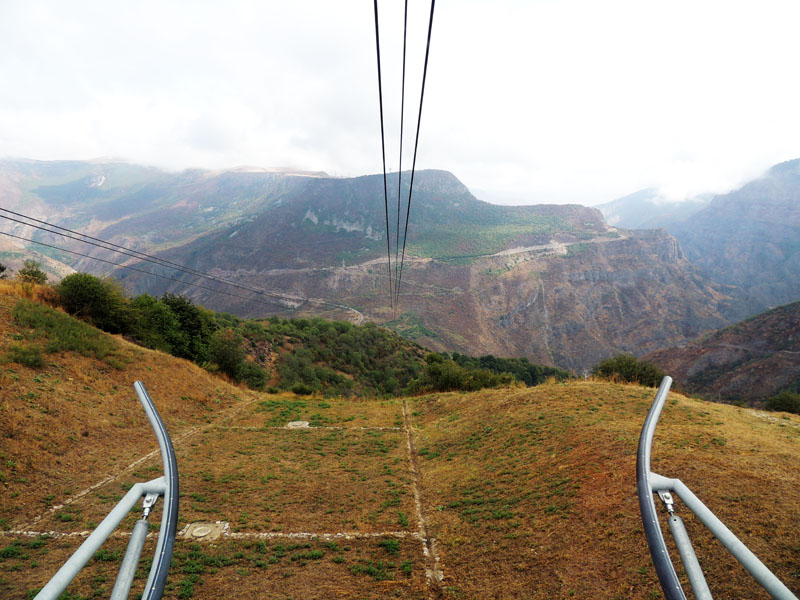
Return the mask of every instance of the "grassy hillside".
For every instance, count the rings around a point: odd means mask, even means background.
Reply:
[[[1,406],[0,596],[22,599],[41,586],[132,483],[158,475],[155,440],[129,385],[138,377],[146,382],[175,442],[181,482],[179,537],[168,582],[167,598],[212,598],[229,596],[286,598],[660,598],[641,526],[635,494],[635,451],[639,430],[653,395],[653,389],[594,382],[551,383],[536,387],[431,395],[408,399],[350,400],[252,392],[224,384],[192,364],[103,335],[112,350],[102,358],[67,350],[44,354],[45,367],[34,370],[15,364],[0,365]],[[686,482],[796,593],[800,588],[800,476],[796,468],[800,418],[708,403],[672,394],[655,437],[653,469]],[[716,598],[767,598],[678,502],[677,511],[685,520]],[[127,538],[113,537],[68,590],[72,599],[108,596]],[[6,287],[0,289],[0,356],[26,334],[9,316],[18,298]],[[224,522],[224,533],[213,541],[191,538],[190,525],[200,522]],[[309,420],[309,429],[286,429],[287,421]],[[141,568],[133,592],[141,591],[146,573]],[[129,531],[137,515],[131,513],[119,531]],[[154,540],[149,540],[143,556],[152,556]],[[160,503],[152,520],[160,520]]]

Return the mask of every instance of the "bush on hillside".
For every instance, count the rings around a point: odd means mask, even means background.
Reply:
[[[41,268],[41,264],[35,260],[29,259],[24,261],[24,267],[18,271],[17,276],[19,280],[25,283],[45,284],[47,280],[47,275]]]
[[[560,381],[568,379],[571,375],[565,370],[553,367],[531,363],[525,358],[501,358],[490,355],[486,355],[479,357],[472,357],[454,352],[451,357],[458,365],[470,369],[486,369],[498,374],[507,372],[528,386],[534,386],[545,382],[548,378],[553,377]]]
[[[315,391],[311,387],[303,383],[295,383],[291,388],[292,392],[297,395],[310,395]]]
[[[14,344],[10,346],[4,357],[4,361],[17,363],[32,368],[40,368],[45,364],[39,347],[33,346],[23,346]]]
[[[130,337],[139,344],[146,347],[177,355],[177,349],[188,348],[188,342],[185,335],[181,330],[180,322],[168,305],[153,296],[143,294],[136,297],[129,302],[131,313]]]
[[[70,314],[87,320],[97,327],[111,333],[126,333],[130,331],[132,323],[131,313],[129,309],[127,300],[119,284],[113,280],[100,278],[86,273],[74,273],[64,278],[55,288],[61,306]]]
[[[4,279],[7,277],[6,270],[7,272],[7,267],[1,263],[0,264],[0,279]]]
[[[413,393],[459,391],[475,391],[486,388],[498,387],[512,384],[516,379],[509,373],[496,374],[487,369],[473,368],[464,368],[445,355],[430,352],[426,357],[425,371],[422,377],[412,382],[408,389]]]
[[[246,355],[242,345],[242,339],[241,335],[236,334],[231,328],[219,330],[212,334],[209,343],[209,360],[217,365],[220,371],[224,373],[233,379],[237,379],[241,368],[246,359]]]
[[[213,313],[193,304],[188,298],[179,295],[165,294],[160,301],[168,306],[178,320],[180,330],[185,338],[181,337],[184,345],[173,348],[173,354],[200,364],[207,362],[209,358],[208,353],[208,346],[211,335],[216,329]]]
[[[800,394],[787,391],[783,391],[778,394],[766,400],[765,407],[767,410],[774,411],[787,412],[796,414],[800,414]]]
[[[605,360],[594,366],[592,370],[593,375],[604,378],[625,383],[637,383],[641,385],[652,387],[658,387],[665,374],[662,370],[651,363],[638,360],[630,355],[623,354]]]

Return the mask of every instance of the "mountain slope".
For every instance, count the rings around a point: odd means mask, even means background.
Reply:
[[[603,215],[607,223],[611,225],[628,229],[647,229],[664,228],[670,231],[670,226],[675,223],[686,220],[706,206],[711,198],[703,196],[687,200],[674,202],[666,199],[655,189],[644,189],[614,200],[610,202],[595,206]]]
[[[659,366],[672,376],[684,390],[712,399],[720,399],[730,402],[758,403],[785,389],[800,390],[800,302],[795,302],[768,311],[703,337],[679,348],[666,348],[649,354],[646,358]]]
[[[685,341],[724,324],[727,298],[701,278],[671,238],[662,232],[629,232],[608,227],[597,209],[569,205],[497,206],[477,200],[454,175],[441,171],[420,171],[416,175],[400,306],[395,312],[390,308],[382,176],[369,176],[345,179],[271,172],[224,172],[189,171],[173,174],[111,163],[23,163],[5,167],[6,177],[17,181],[12,206],[29,206],[24,211],[136,249],[157,253],[165,259],[251,287],[268,290],[274,295],[259,295],[163,267],[137,263],[134,267],[173,279],[163,279],[124,269],[113,272],[131,293],[181,293],[213,309],[248,316],[314,314],[331,318],[386,323],[431,348],[465,353],[528,357],[535,362],[582,370],[617,352],[641,353]],[[11,223],[12,231],[116,262],[128,258]],[[106,275],[110,265],[42,249],[70,267]],[[396,204],[397,174],[389,177],[390,205]],[[390,221],[392,240],[397,221]]]
[[[478,201],[449,173],[424,171],[418,174],[419,190],[411,220],[400,310],[396,316],[389,310],[382,204],[374,201],[382,190],[382,178],[374,176],[345,180],[314,179],[250,222],[230,226],[163,253],[164,258],[247,285],[284,293],[302,310],[317,311],[321,300],[355,308],[373,320],[388,322],[403,332],[416,331],[420,342],[434,349],[508,356],[526,356],[537,362],[581,370],[612,354],[623,351],[642,353],[725,324],[719,307],[726,299],[703,281],[682,254],[672,238],[662,232],[624,232],[606,226],[597,210],[575,206],[498,207]],[[120,270],[117,275],[131,291],[152,293],[181,292],[210,307],[255,317],[270,307]],[[200,283],[199,279],[182,276],[185,281]],[[276,303],[275,312],[288,310]]]
[[[800,159],[775,165],[762,177],[733,192],[713,198],[709,205],[690,219],[669,227],[669,231],[678,239],[688,258],[712,279],[736,288],[734,292],[740,298],[731,316],[741,319],[770,307],[800,299]]]

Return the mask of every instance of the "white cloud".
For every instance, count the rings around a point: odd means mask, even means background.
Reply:
[[[669,196],[724,190],[780,161],[800,156],[800,87],[794,63],[800,52],[800,6],[792,1],[732,2],[701,0],[660,4],[629,0],[497,1],[464,0],[437,4],[417,168],[446,168],[476,188],[501,191],[532,201],[601,202],[648,186],[662,186]],[[0,155],[48,159],[118,156],[177,169],[184,166],[287,165],[350,176],[381,169],[373,16],[370,2],[314,0],[298,3],[218,2],[27,2],[11,0],[0,5]],[[388,167],[397,168],[402,20],[402,3],[380,2]],[[404,167],[410,167],[429,4],[411,0]]]

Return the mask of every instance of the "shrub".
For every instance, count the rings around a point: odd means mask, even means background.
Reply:
[[[11,345],[5,356],[5,360],[9,362],[14,362],[32,368],[38,368],[43,366],[44,362],[42,357],[40,348],[33,346],[29,346]]]
[[[29,259],[24,261],[24,267],[18,271],[17,277],[23,282],[28,283],[44,284],[47,280],[47,275],[41,268],[41,264],[35,260]]]
[[[56,288],[60,303],[67,312],[75,316],[87,319],[97,327],[111,333],[127,333],[131,328],[131,316],[127,301],[121,288],[117,282],[108,279],[104,279],[85,273],[74,273],[64,278]]]
[[[7,272],[7,267],[1,263],[0,264],[0,279],[4,279],[7,277],[6,270]]]
[[[800,394],[787,391],[783,391],[778,394],[766,400],[765,407],[767,410],[774,411],[787,412],[796,414],[800,414]]]
[[[644,386],[657,387],[665,375],[663,371],[651,363],[638,360],[630,355],[623,354],[605,360],[594,366],[592,370],[593,375],[626,383],[637,383]]]
[[[231,328],[216,331],[210,338],[208,349],[209,360],[216,364],[220,371],[232,378],[237,379],[242,365],[245,361],[245,354],[242,344],[242,337],[234,332]]]
[[[165,294],[160,301],[167,305],[177,318],[182,333],[185,337],[186,345],[181,348],[173,348],[173,354],[200,364],[208,361],[208,341],[215,328],[213,314],[206,310],[194,305],[191,301],[183,296],[169,294]]]
[[[186,336],[181,330],[179,320],[167,304],[147,294],[142,294],[130,301],[131,321],[131,328],[130,335],[136,342],[146,347],[163,351],[178,356],[183,356],[188,350],[188,340]]]
[[[237,377],[240,381],[244,381],[249,387],[260,390],[264,388],[268,380],[267,373],[265,370],[256,364],[245,360],[240,367]]]
[[[513,383],[516,379],[509,373],[496,374],[487,369],[477,368],[465,368],[443,355],[435,353],[430,353],[425,357],[426,362],[425,371],[422,377],[412,382],[410,386],[410,391],[415,392],[474,391],[485,388],[497,387]]]
[[[305,384],[301,383],[297,383],[292,386],[291,390],[294,394],[299,395],[308,395],[312,394],[314,390],[309,386]]]

